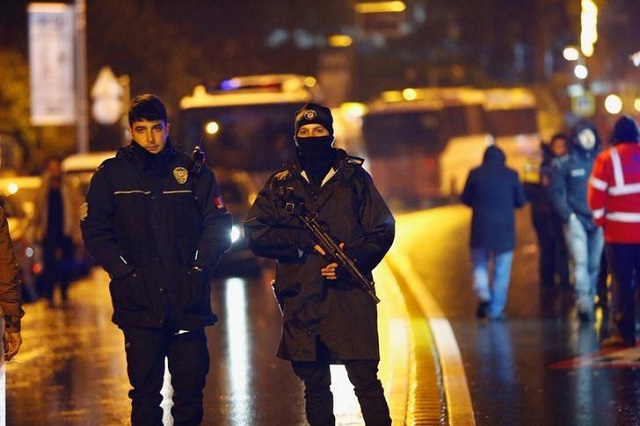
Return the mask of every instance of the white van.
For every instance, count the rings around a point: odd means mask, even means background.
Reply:
[[[115,157],[117,151],[98,151],[94,152],[73,154],[65,158],[62,162],[62,169],[67,175],[72,186],[77,189],[80,194],[84,197],[91,178],[93,174],[102,163],[107,159]]]

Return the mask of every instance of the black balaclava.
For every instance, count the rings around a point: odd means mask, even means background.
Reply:
[[[313,103],[308,103],[296,112],[295,125],[295,134],[294,139],[298,149],[298,156],[301,166],[308,174],[313,183],[319,184],[324,176],[327,174],[335,159],[335,150],[332,145],[334,140],[333,131],[333,120],[330,109],[321,105]],[[320,137],[297,137],[297,133],[300,127],[307,124],[320,124],[328,130],[329,135]]]

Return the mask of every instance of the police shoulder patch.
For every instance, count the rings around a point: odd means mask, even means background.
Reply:
[[[186,168],[182,167],[175,167],[172,173],[174,177],[179,184],[184,184],[187,182],[188,176],[188,172]]]
[[[218,210],[222,210],[225,209],[225,206],[223,202],[222,196],[216,196],[213,201],[215,206]]]

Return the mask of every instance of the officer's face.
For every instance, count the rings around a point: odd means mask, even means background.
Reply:
[[[169,133],[169,124],[162,120],[153,120],[151,121],[144,119],[143,120],[135,121],[129,129],[133,139],[138,144],[152,154],[156,154],[160,152],[164,149]]]
[[[299,138],[318,137],[329,136],[329,132],[323,125],[319,124],[312,123],[303,125],[299,128],[296,136]]]
[[[586,151],[593,149],[596,143],[596,137],[592,129],[583,129],[578,135],[578,140],[583,149],[588,150]]]

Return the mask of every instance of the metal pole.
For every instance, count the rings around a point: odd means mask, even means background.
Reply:
[[[77,125],[76,133],[78,153],[85,153],[89,151],[88,141],[89,139],[88,114],[86,59],[86,5],[85,0],[75,0],[76,42],[76,103]]]

